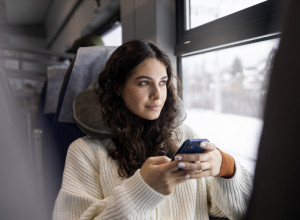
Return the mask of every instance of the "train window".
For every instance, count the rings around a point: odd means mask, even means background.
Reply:
[[[200,0],[186,0],[186,29],[188,30],[204,24],[209,22],[220,18],[233,13],[244,9],[262,2],[267,0],[246,0],[242,1],[238,0],[216,0],[212,1]]]
[[[261,119],[264,100],[267,88],[268,76],[271,61],[274,56],[279,40],[273,39],[215,51],[186,57],[182,58],[182,65],[183,101],[188,114],[186,123],[196,130],[202,136],[210,139],[227,152],[238,157],[250,170],[254,169],[256,154],[262,123]]]
[[[120,23],[118,23],[110,29],[101,36],[104,44],[106,46],[120,46],[122,43],[122,27]]]
[[[278,19],[282,14],[278,1],[252,0],[239,1],[235,0],[220,1],[188,0],[184,1],[176,0],[176,42],[175,53],[177,57],[177,68],[179,77],[183,84],[183,101],[188,114],[186,123],[196,130],[201,137],[209,139],[242,162],[250,171],[254,172],[258,144],[263,123],[262,114],[268,79],[268,70],[279,41],[281,28]]]

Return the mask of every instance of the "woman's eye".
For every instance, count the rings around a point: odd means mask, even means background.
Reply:
[[[167,81],[162,81],[158,84],[162,85],[166,85],[167,83]]]
[[[145,81],[140,82],[138,85],[143,86],[149,85],[149,82]]]

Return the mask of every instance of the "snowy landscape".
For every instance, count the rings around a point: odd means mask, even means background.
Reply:
[[[187,112],[187,118],[185,122],[187,124],[195,130],[199,134],[201,138],[206,138],[217,145],[217,147],[233,156],[245,166],[250,172],[254,173],[257,154],[260,137],[263,123],[262,120],[256,118],[241,116],[229,114],[225,114],[217,113],[213,111],[202,109],[188,109]]]

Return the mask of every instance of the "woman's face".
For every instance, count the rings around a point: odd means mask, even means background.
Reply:
[[[154,58],[148,58],[141,63],[134,69],[132,74],[128,78],[125,83],[121,88],[121,95],[126,107],[133,113],[138,116],[144,119],[150,120],[154,120],[158,118],[164,105],[167,95],[167,88],[166,86],[168,78],[165,65],[160,61]]]

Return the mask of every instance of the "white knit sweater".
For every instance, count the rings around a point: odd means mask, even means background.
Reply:
[[[130,178],[122,178],[118,176],[118,166],[116,162],[108,157],[107,149],[113,147],[113,142],[109,139],[97,139],[87,136],[77,140],[70,145],[68,152],[65,167],[62,186],[56,201],[53,216],[53,220],[86,219],[135,219],[139,220],[154,219],[165,220],[169,219],[176,220],[209,219],[209,215],[216,216],[225,216],[231,219],[239,219],[245,213],[251,190],[252,182],[251,174],[237,162],[235,175],[230,179],[226,179],[219,177],[212,177],[193,180],[188,180],[178,185],[171,195],[165,196],[157,192],[147,185],[142,178],[139,170]],[[175,132],[180,135],[179,147],[186,138],[199,138],[187,125],[181,125]]]

